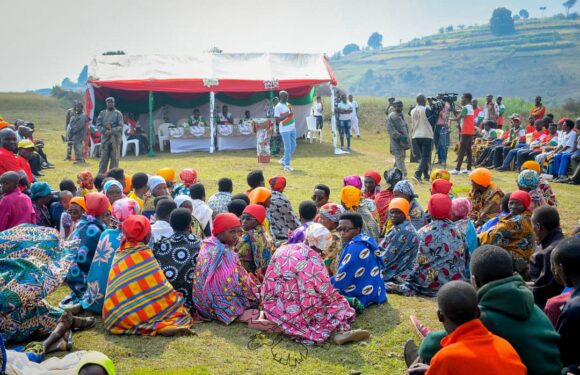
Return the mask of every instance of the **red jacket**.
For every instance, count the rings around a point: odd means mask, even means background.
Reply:
[[[6,172],[11,171],[18,172],[22,169],[28,177],[28,180],[31,184],[34,180],[30,166],[27,160],[0,146],[0,176]]]

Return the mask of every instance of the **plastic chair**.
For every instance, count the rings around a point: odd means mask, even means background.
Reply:
[[[127,152],[128,145],[133,145],[135,150],[135,156],[139,156],[139,140],[137,139],[130,140],[128,139],[126,133],[125,135],[125,130],[123,130],[122,135],[122,157],[125,157]]]
[[[318,139],[319,143],[322,143],[322,131],[321,129],[317,129],[316,124],[316,118],[313,116],[308,116],[307,118],[306,116],[307,128],[307,133],[306,138],[310,141],[308,142],[312,143],[313,139]]]
[[[95,143],[92,137],[90,135],[89,140],[90,138],[90,143],[89,156],[90,158],[94,158],[96,148],[101,146],[101,143]]]
[[[164,143],[165,141],[169,141],[171,139],[169,135],[169,127],[174,125],[170,123],[164,123],[159,126],[157,134],[160,151],[164,151]]]

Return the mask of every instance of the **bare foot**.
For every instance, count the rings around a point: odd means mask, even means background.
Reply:
[[[165,337],[180,336],[192,335],[196,335],[195,331],[189,328],[177,327],[173,327],[171,328],[167,328],[160,331],[159,330],[159,334]]]

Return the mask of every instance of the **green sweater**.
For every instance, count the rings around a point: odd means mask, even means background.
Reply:
[[[560,374],[562,367],[558,345],[559,336],[546,316],[534,303],[534,297],[520,276],[517,275],[487,283],[477,291],[481,314],[481,320],[488,330],[510,342],[519,355],[526,366],[530,375],[543,375]],[[428,363],[440,348],[440,340],[447,335],[445,331],[434,331],[428,335],[422,343],[419,352],[420,357]]]

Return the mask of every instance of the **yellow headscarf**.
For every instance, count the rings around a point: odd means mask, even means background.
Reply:
[[[443,179],[449,181],[450,181],[451,177],[450,173],[446,170],[440,169],[436,169],[432,171],[430,175],[430,182],[432,182],[437,179]]]
[[[344,207],[348,210],[354,211],[360,204],[362,197],[362,191],[354,186],[346,186],[341,189],[339,196]]]
[[[163,177],[166,183],[174,181],[176,174],[175,170],[172,168],[166,167],[159,169],[156,173],[156,175]]]

